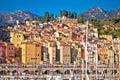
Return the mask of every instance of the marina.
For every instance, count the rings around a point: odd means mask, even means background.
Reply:
[[[91,0],[87,1],[87,0],[78,1],[56,0],[49,2],[50,0],[24,1],[22,0],[19,2],[16,0],[10,1],[10,3],[5,1],[0,1],[1,5],[0,14],[0,80],[120,80],[120,10],[119,5],[116,7],[115,3],[118,4],[117,0],[113,2],[113,1],[109,0],[110,4],[106,6],[108,3],[108,1],[101,0],[96,2]],[[112,10],[112,7],[118,8]],[[7,4],[2,6],[2,3]],[[108,10],[101,9],[103,8],[108,9]],[[84,9],[87,11],[82,12]],[[93,6],[97,4],[99,6]],[[26,11],[28,10],[33,12]],[[23,3],[20,2],[27,2]],[[15,6],[13,4],[14,2]],[[10,8],[10,10],[7,9]]]

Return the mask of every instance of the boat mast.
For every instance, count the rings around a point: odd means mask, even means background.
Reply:
[[[118,62],[119,66],[119,80],[120,80],[120,37],[118,43],[119,47],[118,45],[119,54],[118,52],[119,56],[119,62],[118,60],[119,64]]]
[[[112,64],[112,75],[113,73],[112,77],[113,75],[113,80],[115,80],[114,73],[114,43],[112,39],[112,61],[113,59]]]
[[[85,62],[86,70],[86,79],[89,80],[88,77],[87,72],[87,68],[88,64],[87,66],[88,58],[88,53],[87,49],[88,39],[88,20],[86,23],[86,38],[85,51],[85,58],[86,64]]]
[[[97,67],[98,59],[97,48],[97,43],[96,45],[96,60],[95,58],[96,62],[95,60],[96,64],[96,80],[97,80]]]
[[[83,76],[84,72],[84,60],[82,58],[82,80],[84,80],[83,77],[84,79],[84,74]]]
[[[113,49],[114,51],[113,46],[114,44],[112,39],[112,44],[111,49],[110,57],[109,61],[110,59],[109,63],[110,67],[109,80],[112,80],[114,77],[114,53]]]

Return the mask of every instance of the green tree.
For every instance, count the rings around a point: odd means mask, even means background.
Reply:
[[[100,34],[104,34],[105,33],[104,29],[101,29],[100,32]]]
[[[37,19],[39,22],[41,20],[40,16],[38,16]]]
[[[79,23],[83,23],[83,15],[81,14],[79,15],[78,16],[77,20],[78,22]]]
[[[67,18],[68,14],[68,11],[64,10],[60,10],[60,15],[61,17],[66,16]]]
[[[35,17],[31,20],[37,20],[37,17]]]
[[[54,14],[52,12],[50,15],[50,20],[53,20],[54,18]]]
[[[60,17],[66,16],[68,18],[76,19],[77,17],[77,13],[76,12],[72,12],[64,10],[60,10]]]
[[[120,37],[120,29],[113,31],[113,36],[116,38]]]
[[[49,12],[45,12],[44,16],[43,17],[44,22],[46,22],[50,21],[50,17]]]
[[[72,18],[75,19],[77,18],[77,13],[76,12],[72,12]]]
[[[68,13],[68,18],[72,18],[72,15],[70,11]]]
[[[101,27],[102,26],[103,26],[99,20],[95,19],[89,19],[89,22],[96,28],[100,29]]]

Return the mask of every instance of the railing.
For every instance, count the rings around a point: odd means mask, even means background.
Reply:
[[[62,75],[67,78],[68,76],[69,78],[71,73],[67,74],[68,73],[64,74],[64,72],[67,70],[72,71],[73,69],[76,71],[77,71],[75,75],[76,77],[80,78],[82,75],[82,71],[81,66],[76,66],[75,69],[74,68],[74,66],[58,66],[48,65],[50,66],[44,65],[40,65],[40,66],[42,70],[42,72],[38,74],[20,74],[24,72],[24,70],[34,70],[32,71],[38,70],[38,66],[35,67],[31,65],[25,66],[19,66],[16,64],[3,64],[5,65],[0,65],[1,66],[0,68],[0,72],[4,70],[7,71],[9,70],[10,72],[6,74],[5,73],[7,72],[5,72],[2,74],[0,73],[1,80],[3,78],[7,78],[12,77],[17,78],[15,77],[21,78],[21,77],[25,78],[29,76],[32,76],[30,77],[34,76],[36,78],[43,78],[45,77],[49,74],[45,74],[43,72],[47,70],[51,70],[49,71],[54,72],[57,70],[61,70],[62,72],[62,74],[59,74],[55,73],[55,75]],[[98,78],[104,78],[109,79],[110,75],[108,74],[110,73],[109,68],[111,66],[104,65],[100,66],[102,65],[99,66],[98,64],[97,70],[98,70],[97,74]],[[94,68],[93,69],[92,71],[89,67],[88,69],[89,73],[89,77],[94,77],[95,79],[96,72]],[[115,80],[117,80],[118,77],[119,79],[119,73],[118,75],[119,71],[118,68],[114,68],[114,70],[118,71],[114,74]],[[18,73],[13,74],[9,74],[13,71],[15,70],[18,70]],[[83,75],[85,74],[84,72]],[[34,71],[33,73],[35,73]],[[85,71],[85,68],[84,69]],[[44,77],[43,76],[44,74]]]

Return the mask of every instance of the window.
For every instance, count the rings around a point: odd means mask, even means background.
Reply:
[[[39,47],[39,44],[36,44],[36,47]]]
[[[37,56],[39,56],[39,54],[34,55]]]
[[[53,50],[53,53],[55,53],[55,50]]]
[[[108,59],[108,57],[106,53],[104,56],[104,59]]]
[[[9,53],[9,57],[12,57],[12,53]]]
[[[37,58],[31,58],[31,60],[37,60]]]
[[[17,38],[20,38],[22,36],[19,34],[17,34]]]

